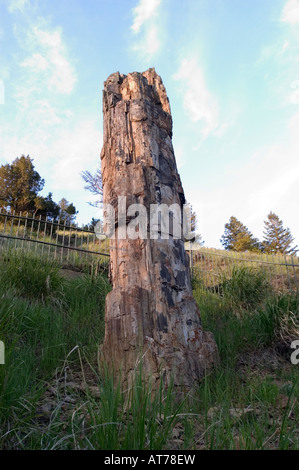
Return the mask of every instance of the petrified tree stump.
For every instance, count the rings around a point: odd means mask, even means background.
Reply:
[[[110,241],[110,267],[113,290],[107,295],[105,319],[106,330],[102,351],[106,362],[117,370],[122,369],[122,380],[129,380],[141,357],[144,374],[154,378],[158,384],[161,378],[167,386],[172,375],[175,385],[190,388],[216,360],[217,349],[212,333],[202,331],[199,311],[192,293],[188,256],[185,251],[183,237],[174,236],[172,223],[169,238],[164,240],[161,225],[151,228],[148,220],[145,227],[146,236],[141,237],[137,229],[126,233],[134,216],[134,204],[142,204],[149,216],[152,204],[177,205],[180,209],[186,201],[177,168],[172,143],[172,120],[168,98],[162,81],[153,68],[145,72],[121,75],[117,72],[109,76],[104,84],[103,99],[104,127],[104,142],[101,156],[104,194],[104,204],[111,204],[115,212],[112,223],[116,236]],[[130,205],[133,211],[126,213]]]

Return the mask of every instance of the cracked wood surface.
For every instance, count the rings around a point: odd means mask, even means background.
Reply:
[[[118,197],[126,196],[126,208],[135,203],[144,204],[149,214],[150,204],[178,204],[182,207],[185,202],[185,196],[177,169],[172,141],[172,120],[169,102],[161,77],[152,68],[143,73],[134,72],[127,75],[116,73],[110,75],[104,84],[103,99],[104,129],[104,142],[101,155],[104,196],[104,203],[112,204],[116,211],[115,224],[116,237],[111,242],[111,279],[113,288],[106,298],[105,335],[102,351],[105,361],[118,372],[121,368],[123,381],[129,381],[141,356],[142,368],[146,377],[152,377],[157,386],[161,379],[167,385],[173,376],[174,385],[190,389],[204,374],[206,369],[212,366],[217,357],[217,348],[212,334],[202,330],[199,310],[193,297],[188,256],[184,248],[184,239],[165,239],[118,239]]]

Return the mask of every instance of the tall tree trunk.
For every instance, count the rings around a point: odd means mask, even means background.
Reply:
[[[101,156],[102,162],[103,191],[104,203],[112,205],[115,210],[115,237],[110,243],[112,291],[107,295],[105,319],[106,329],[102,351],[106,362],[117,370],[122,370],[122,379],[129,382],[140,358],[145,376],[153,377],[157,384],[162,380],[167,385],[173,376],[174,385],[190,388],[216,360],[217,348],[212,334],[202,330],[199,311],[192,294],[189,259],[185,251],[183,238],[171,233],[169,239],[163,239],[164,234],[153,240],[153,227],[149,225],[151,204],[177,205],[181,209],[186,200],[177,169],[172,142],[172,120],[168,97],[161,79],[152,68],[145,72],[122,75],[115,73],[109,76],[104,84],[103,101],[104,125],[104,143]],[[135,214],[121,215],[133,204],[142,204],[146,209],[148,220],[146,227],[146,237],[134,239],[130,236],[123,237],[124,226],[129,229]],[[174,222],[170,227],[170,232],[174,230]]]

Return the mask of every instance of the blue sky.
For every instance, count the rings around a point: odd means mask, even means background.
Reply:
[[[34,160],[35,167],[46,181],[44,193],[52,192],[55,202],[65,197],[79,209],[78,223],[87,223],[98,213],[86,203],[91,199],[80,176],[82,169],[94,172],[99,164],[102,144],[102,84],[110,74],[116,71],[123,73],[142,71],[154,66],[163,79],[170,101],[174,125],[173,141],[179,170],[186,196],[197,212],[200,232],[208,247],[221,247],[219,240],[231,215],[237,216],[257,237],[262,238],[263,222],[270,210],[276,212],[299,242],[299,222],[297,205],[299,196],[299,0],[31,0],[0,0],[0,165],[12,161],[22,154],[29,154]]]

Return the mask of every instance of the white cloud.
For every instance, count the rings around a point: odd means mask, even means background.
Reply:
[[[13,12],[19,11],[23,12],[25,8],[29,3],[29,0],[8,0],[8,4],[7,8],[10,13],[15,13]]]
[[[291,89],[293,90],[290,94],[289,99],[291,104],[299,104],[299,80],[294,80],[294,81],[291,85]]]
[[[69,108],[67,99],[74,89],[77,78],[75,69],[69,59],[66,45],[63,36],[63,30],[59,27],[51,27],[47,19],[40,16],[30,15],[14,24],[14,35],[19,46],[18,54],[20,58],[18,63],[19,69],[11,83],[11,95],[14,99],[17,109],[14,119],[8,123],[4,121],[1,126],[0,143],[1,155],[5,156],[8,160],[12,160],[22,153],[29,154],[36,157],[41,167],[50,169],[50,174],[53,174],[53,166],[58,156],[62,162],[76,154],[75,148],[82,149],[82,129],[86,130],[87,136],[94,138],[95,132],[91,137],[87,126],[82,123],[75,124],[75,115]],[[68,172],[63,164],[65,180],[65,173],[71,174],[75,169],[75,165],[70,164]],[[24,2],[14,2],[9,5],[15,8],[24,6]],[[86,147],[90,148],[85,140]],[[43,176],[48,180],[47,175]]]
[[[157,10],[161,3],[161,0],[140,0],[139,4],[133,10],[133,15],[134,19],[131,28],[134,33],[139,33],[141,28],[144,24],[144,23],[148,21],[157,15]]]
[[[21,64],[21,66],[30,68],[36,71],[46,71],[48,68],[48,64],[45,58],[41,54],[37,53],[33,53],[33,55],[24,60]]]
[[[227,171],[223,176],[222,184],[218,187],[214,185],[206,189],[190,188],[190,201],[201,201],[203,205],[197,209],[200,222],[200,230],[208,246],[221,247],[219,240],[224,230],[224,224],[228,222],[230,216],[234,215],[245,224],[256,237],[263,239],[264,221],[271,210],[277,213],[283,221],[285,226],[289,227],[298,245],[299,241],[299,220],[296,214],[296,205],[299,198],[299,163],[298,159],[299,137],[298,131],[299,123],[299,112],[289,120],[287,131],[282,133],[283,138],[279,144],[267,145],[257,150],[248,160],[247,164],[239,168],[227,165]]]
[[[35,135],[35,139],[30,136],[17,136],[12,131],[10,135],[2,135],[2,127],[0,133],[0,154],[5,156],[5,161],[1,160],[0,164],[12,161],[23,153],[28,154],[34,159],[35,168],[45,180],[46,184],[43,193],[53,192],[53,199],[57,202],[63,197],[74,203],[79,213],[77,220],[81,223],[86,223],[93,217],[100,217],[99,211],[89,206],[88,202],[96,199],[84,189],[84,183],[80,175],[81,171],[88,170],[94,173],[100,162],[100,154],[102,143],[102,133],[99,127],[98,116],[69,125],[67,120],[55,133],[44,135],[40,139]]]
[[[142,38],[138,43],[134,45],[132,49],[140,55],[143,59],[147,60],[151,60],[154,55],[159,51],[161,43],[158,30],[155,25],[150,25],[147,29]]]
[[[173,78],[182,82],[184,91],[183,100],[184,108],[193,122],[200,122],[202,125],[201,132],[204,137],[206,137],[216,130],[219,124],[219,109],[217,100],[208,89],[202,68],[198,63],[197,59],[194,57],[190,59],[183,59],[179,69]]]
[[[69,94],[73,91],[76,80],[76,74],[67,56],[66,48],[63,42],[61,29],[57,28],[53,30],[46,30],[36,26],[27,33],[27,44],[29,51],[29,55],[22,61],[20,65],[27,70],[29,74],[35,77],[35,84],[39,78],[38,84],[41,88],[45,86],[51,91],[62,94]],[[37,71],[39,75],[36,77]]]
[[[299,24],[299,0],[288,0],[283,10],[281,20],[284,22],[291,24]]]
[[[34,24],[35,18],[27,19],[23,25],[19,23],[14,27],[14,33],[20,47],[19,52],[22,57],[19,61],[19,72],[12,81],[11,94],[15,101],[18,109],[14,125],[14,133],[21,135],[26,135],[34,143],[37,139],[41,142],[46,141],[49,135],[55,134],[56,128],[62,124],[70,111],[65,104],[64,98],[71,94],[74,89],[77,78],[75,69],[69,59],[61,28],[51,28],[45,19],[40,17]]]
[[[229,129],[230,129],[235,125],[236,121],[237,111],[234,111],[234,116],[229,119],[228,119],[219,126],[215,132],[215,136],[219,137],[220,138],[224,136],[228,130]]]
[[[54,142],[51,149],[51,154],[55,156],[55,162],[52,167],[51,181],[52,180],[51,186],[54,189],[78,190],[83,188],[84,184],[80,174],[84,170],[94,170],[100,165],[100,155],[102,143],[102,135],[95,121],[90,119],[79,123],[73,128],[63,132]]]
[[[137,52],[143,60],[151,60],[154,55],[157,54],[161,47],[162,42],[161,39],[162,35],[161,22],[161,18],[159,14],[159,8],[163,0],[140,0],[139,4],[132,10],[133,14],[133,22],[131,26],[131,29],[134,35],[134,43],[132,47],[132,51]]]
[[[245,169],[247,181],[242,186],[249,196],[245,204],[249,213],[251,213],[251,220],[252,224],[258,226],[258,219],[265,218],[271,209],[278,213],[287,225],[291,225],[294,230],[294,234],[299,240],[299,224],[298,220],[294,215],[296,208],[296,202],[299,197],[299,168],[298,155],[299,139],[298,135],[299,113],[290,118],[285,144],[272,145],[259,150],[252,159]],[[261,230],[258,236],[262,235]]]
[[[278,34],[273,42],[262,47],[261,53],[256,65],[263,69],[262,71],[267,81],[267,95],[270,102],[270,106],[278,108],[296,104],[298,103],[299,91],[298,85],[299,81],[298,67],[299,61],[299,0],[290,0],[286,2],[281,14],[280,19],[286,25],[282,29],[280,24]]]
[[[87,169],[93,172],[100,163],[100,154],[102,143],[102,134],[97,119],[90,119],[70,123],[69,127],[67,120],[63,121],[64,125],[60,126],[54,131],[52,126],[50,133],[33,136],[31,135],[20,136],[6,130],[0,133],[0,144],[1,154],[6,156],[7,161],[11,161],[22,154],[28,154],[38,162],[38,170],[43,178],[45,178],[47,186],[52,192],[74,191],[78,191],[78,200],[85,198],[84,184],[80,176],[80,172]]]
[[[70,57],[62,28],[51,24],[49,20],[39,15],[37,10],[26,9],[26,15],[16,17],[14,33],[18,48],[14,58],[15,67],[19,67],[10,81],[10,92],[14,102],[10,112],[10,120],[3,118],[0,127],[0,164],[12,161],[23,153],[33,158],[36,169],[46,181],[44,192],[52,191],[55,202],[64,197],[73,202],[80,211],[79,217],[86,223],[94,214],[87,204],[91,197],[84,189],[84,183],[79,174],[84,170],[94,171],[100,162],[100,154],[102,143],[100,125],[100,115],[88,112],[88,108],[84,109],[84,117],[79,116],[69,97],[74,90],[77,79],[77,73]],[[10,2],[11,9],[16,13],[28,3],[24,1]]]

